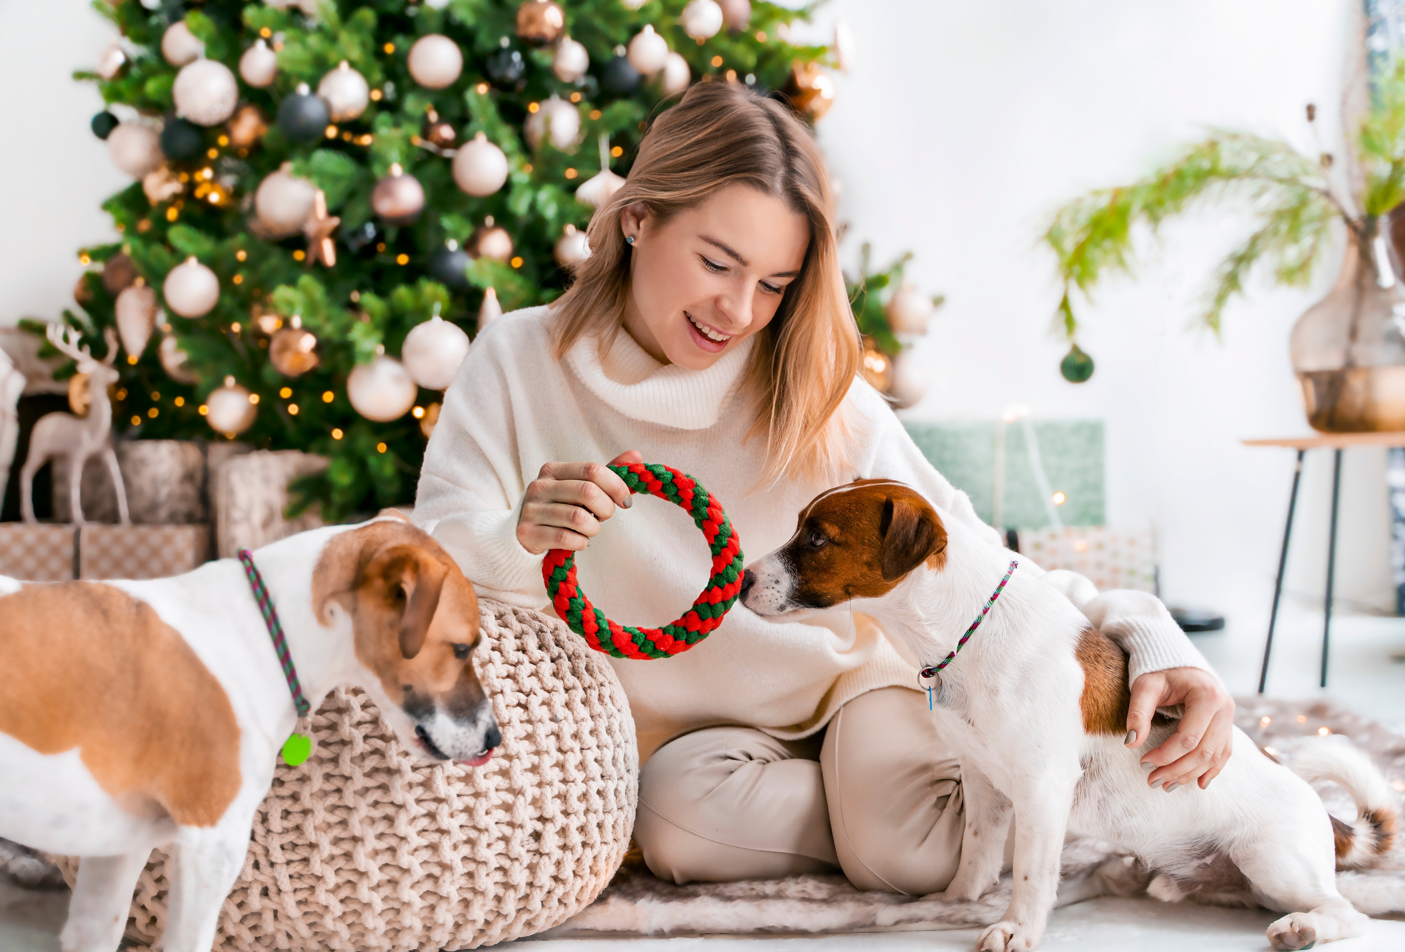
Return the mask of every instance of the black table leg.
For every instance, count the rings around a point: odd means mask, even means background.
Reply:
[[[1259,695],[1264,693],[1273,636],[1279,607],[1289,545],[1305,450],[1298,449],[1280,559],[1275,584],[1275,589],[1258,690]]]
[[[1327,679],[1329,637],[1333,599],[1335,552],[1338,518],[1339,494],[1342,457],[1343,450],[1337,448],[1334,452],[1334,467],[1327,570],[1321,666],[1320,686],[1326,688]]]

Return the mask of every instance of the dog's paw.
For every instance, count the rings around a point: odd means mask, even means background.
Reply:
[[[1267,936],[1274,950],[1299,950],[1313,948],[1317,940],[1317,930],[1314,923],[1314,916],[1310,913],[1293,913],[1273,922],[1267,929]]]
[[[1001,921],[987,928],[978,939],[976,947],[979,952],[1027,952],[1037,947],[1040,937],[1020,923],[1012,921]]]

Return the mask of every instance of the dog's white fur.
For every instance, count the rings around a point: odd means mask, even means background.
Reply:
[[[1268,936],[1279,949],[1359,935],[1368,920],[1340,895],[1335,882],[1333,828],[1319,798],[1306,782],[1259,751],[1247,735],[1235,728],[1232,758],[1205,791],[1193,785],[1169,792],[1148,786],[1139,759],[1172,732],[1155,728],[1138,749],[1124,748],[1122,736],[1086,734],[1079,705],[1085,677],[1074,651],[1089,621],[1056,586],[1074,582],[1054,572],[1042,579],[1017,570],[979,629],[942,674],[935,702],[943,738],[961,757],[967,817],[959,867],[945,894],[952,899],[973,900],[995,883],[1001,871],[1002,853],[1013,810],[1015,830],[1013,898],[1004,919],[985,930],[977,944],[983,950],[1033,949],[1041,938],[1058,889],[1060,852],[1067,831],[1108,841],[1132,851],[1157,874],[1150,891],[1171,899],[1217,855],[1227,856],[1249,880],[1254,902],[1288,914],[1268,927]],[[937,511],[948,535],[943,569],[920,563],[882,598],[853,600],[853,608],[873,616],[901,654],[916,667],[936,664],[953,649],[1008,567],[1011,553],[993,546],[960,521]],[[795,615],[805,610],[790,600],[797,583],[781,549],[753,563],[743,604],[760,615]],[[1333,778],[1358,788],[1375,769],[1356,761]],[[1318,772],[1328,776],[1338,760],[1327,749],[1316,754]],[[1359,805],[1378,799],[1353,788]]]
[[[174,579],[105,582],[146,603],[185,640],[227,693],[239,727],[240,790],[217,824],[211,827],[178,826],[168,817],[140,817],[126,811],[98,785],[75,750],[43,756],[11,736],[0,732],[0,836],[50,853],[83,857],[68,917],[60,938],[64,952],[110,952],[119,946],[134,887],[152,849],[173,844],[176,862],[163,944],[164,952],[206,952],[213,944],[221,906],[243,866],[254,814],[271,786],[277,755],[299,719],[266,627],[239,561],[221,560]],[[351,616],[334,600],[327,605],[332,624],[320,625],[314,613],[311,576],[323,549],[333,536],[358,527],[332,527],[299,534],[255,551],[254,558],[278,611],[306,698],[314,709],[338,685],[360,686],[371,696],[407,750],[421,754],[413,720],[387,696],[376,675],[359,663],[354,652]],[[437,746],[455,759],[468,759],[485,748],[485,735],[496,726],[486,703],[475,723],[462,724],[438,712],[428,728]],[[0,576],[0,595],[18,592],[21,583]]]

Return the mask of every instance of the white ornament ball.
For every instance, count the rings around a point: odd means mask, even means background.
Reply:
[[[575,195],[578,200],[598,209],[609,202],[612,197],[625,183],[625,179],[607,168],[601,171],[577,188]]]
[[[408,55],[407,65],[413,79],[421,86],[431,89],[447,88],[459,78],[463,67],[463,56],[457,44],[445,35],[431,34],[422,37],[413,44]]]
[[[175,381],[187,384],[193,384],[198,382],[198,378],[188,367],[188,354],[181,349],[175,337],[165,334],[158,349],[158,356],[164,370]]]
[[[264,88],[272,84],[277,74],[278,69],[277,54],[262,39],[258,39],[241,57],[239,64],[239,72],[244,81],[254,88]]]
[[[581,123],[578,107],[554,95],[541,102],[537,111],[530,114],[524,125],[525,134],[531,149],[538,149],[545,137],[559,150],[568,150],[578,143]]]
[[[896,402],[897,408],[901,409],[916,405],[925,395],[928,385],[928,380],[923,368],[911,348],[905,348],[894,358],[889,393]]]
[[[119,44],[115,41],[100,54],[94,69],[103,80],[111,80],[118,74],[127,61],[126,55]]]
[[[193,35],[183,20],[170,25],[164,33],[161,42],[161,50],[164,57],[170,65],[180,67],[192,62],[204,55],[205,49],[204,43]]]
[[[369,364],[359,365],[352,370],[347,381],[347,393],[353,408],[365,418],[378,422],[387,422],[400,418],[412,408],[417,394],[417,385],[400,361],[382,354],[378,356]]]
[[[641,31],[629,42],[627,56],[630,64],[641,74],[650,75],[663,68],[670,51],[666,40],[654,30],[653,26],[646,24]]]
[[[583,77],[588,70],[590,62],[588,52],[582,44],[566,36],[559,41],[553,59],[553,72],[561,82],[573,83]]]
[[[157,299],[154,289],[144,284],[132,284],[119,293],[114,304],[115,322],[123,347],[129,355],[138,356],[143,352],[155,328],[158,310]]]
[[[220,433],[229,436],[237,435],[247,430],[253,423],[257,415],[257,406],[250,399],[250,390],[236,383],[232,376],[225,378],[224,384],[210,393],[205,402],[207,410],[206,421],[211,428]]]
[[[483,132],[478,132],[471,141],[456,151],[452,167],[452,175],[459,188],[471,196],[483,197],[497,192],[507,180],[509,172],[508,160],[502,150],[488,139]]]
[[[255,194],[255,212],[258,222],[270,237],[283,238],[300,233],[303,225],[312,211],[317,190],[313,183],[292,174],[291,163],[284,163],[280,169],[267,176],[259,186]]]
[[[710,38],[720,31],[724,23],[724,14],[720,6],[713,0],[692,0],[682,12],[681,23],[688,36],[696,40]]]
[[[206,127],[221,124],[232,115],[238,101],[238,84],[232,71],[222,63],[207,59],[199,59],[181,68],[172,87],[177,116]]]
[[[691,71],[686,59],[676,52],[670,52],[666,58],[662,70],[662,83],[663,91],[666,96],[679,95],[687,90],[691,82]]]
[[[197,318],[209,313],[218,302],[220,291],[218,278],[213,271],[191,256],[170,271],[163,284],[163,293],[167,306],[176,313],[186,318]]]
[[[369,86],[364,76],[350,66],[344,59],[337,68],[330,71],[322,78],[317,90],[318,94],[328,105],[331,119],[336,123],[355,119],[363,113],[369,104]]]
[[[921,335],[926,333],[928,323],[935,309],[932,299],[922,294],[912,282],[904,281],[891,297],[886,307],[886,313],[894,333],[909,335]]]
[[[407,372],[420,387],[433,390],[446,390],[469,350],[470,342],[468,335],[454,323],[445,321],[437,315],[429,320],[414,327],[406,337],[402,350],[402,361]]]
[[[481,333],[483,329],[504,313],[494,288],[490,287],[485,292],[484,298],[477,319],[477,329]]]
[[[621,0],[622,5],[627,9],[632,10],[637,10],[642,8],[649,0]]]
[[[138,179],[142,178],[162,165],[165,160],[160,148],[159,135],[155,129],[143,123],[125,122],[118,125],[109,135],[107,141],[110,156],[115,166],[124,173]]]
[[[565,267],[570,267],[587,259],[591,253],[586,233],[577,229],[574,224],[567,224],[564,228],[562,237],[558,239],[554,247],[554,255],[559,264]]]

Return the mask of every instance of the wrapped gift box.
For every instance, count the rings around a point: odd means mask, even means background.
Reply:
[[[327,458],[294,450],[280,451],[258,451],[232,457],[213,470],[211,505],[216,517],[217,555],[221,558],[234,557],[241,548],[255,549],[296,533],[324,525],[316,506],[292,520],[286,516],[291,499],[288,486],[293,480],[325,469],[329,464]]]
[[[1099,527],[1067,527],[1062,529],[1032,529],[1018,531],[1019,551],[1047,570],[1070,570],[1086,576],[1099,590],[1130,589],[1151,592],[1157,591],[1155,534],[1150,530],[1133,531]]]
[[[72,580],[75,576],[75,527],[70,525],[0,523],[0,575],[30,581],[50,582]]]
[[[143,579],[173,576],[190,571],[207,561],[210,553],[210,530],[208,525],[118,525],[88,524],[79,530],[79,577],[83,579]]]

